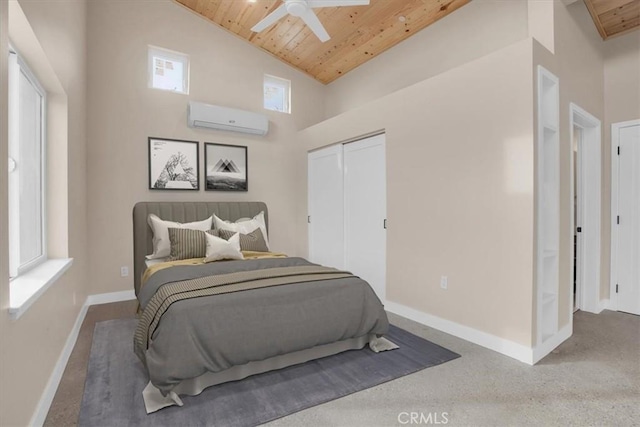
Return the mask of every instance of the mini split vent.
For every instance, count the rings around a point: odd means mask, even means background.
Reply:
[[[267,135],[269,128],[269,122],[267,117],[261,114],[236,109],[190,101],[188,105],[188,125],[191,127],[204,128],[244,133],[258,135]]]

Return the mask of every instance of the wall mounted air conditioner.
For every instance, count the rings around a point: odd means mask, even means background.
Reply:
[[[269,121],[267,117],[261,114],[235,109],[225,107],[190,101],[188,105],[188,123],[189,127],[205,128],[245,133],[259,135],[266,135],[269,128]]]

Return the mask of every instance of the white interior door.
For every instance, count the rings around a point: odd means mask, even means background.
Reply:
[[[338,144],[324,149],[308,153],[308,197],[309,219],[309,261],[323,265],[340,269],[344,269],[344,217],[343,152],[342,145]]]
[[[617,279],[618,289],[617,302],[618,310],[640,315],[640,125],[621,127],[619,131],[619,145],[620,149],[619,160],[618,211],[619,215],[618,236],[618,246]]]
[[[344,145],[344,161],[345,173],[344,177],[345,229],[345,268],[368,282],[381,300],[385,301],[386,272],[386,183],[385,138],[384,134]]]

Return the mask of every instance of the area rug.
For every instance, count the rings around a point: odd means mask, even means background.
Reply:
[[[141,393],[149,380],[141,363],[133,353],[133,336],[136,325],[134,318],[100,322],[96,324],[79,418],[79,426],[255,426],[386,382],[460,357],[455,353],[392,325],[386,337],[399,346],[397,350],[375,353],[369,349],[353,350],[279,370],[256,375],[245,379],[208,388],[198,396],[183,396],[184,407],[172,406],[147,415]]]

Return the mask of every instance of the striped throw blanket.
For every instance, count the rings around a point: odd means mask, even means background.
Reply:
[[[163,315],[173,303],[192,298],[203,297],[247,290],[298,283],[344,278],[353,276],[351,273],[317,265],[282,267],[215,275],[166,284],[159,289],[146,306],[140,317],[134,339],[134,349],[139,358],[146,364],[144,354]]]

